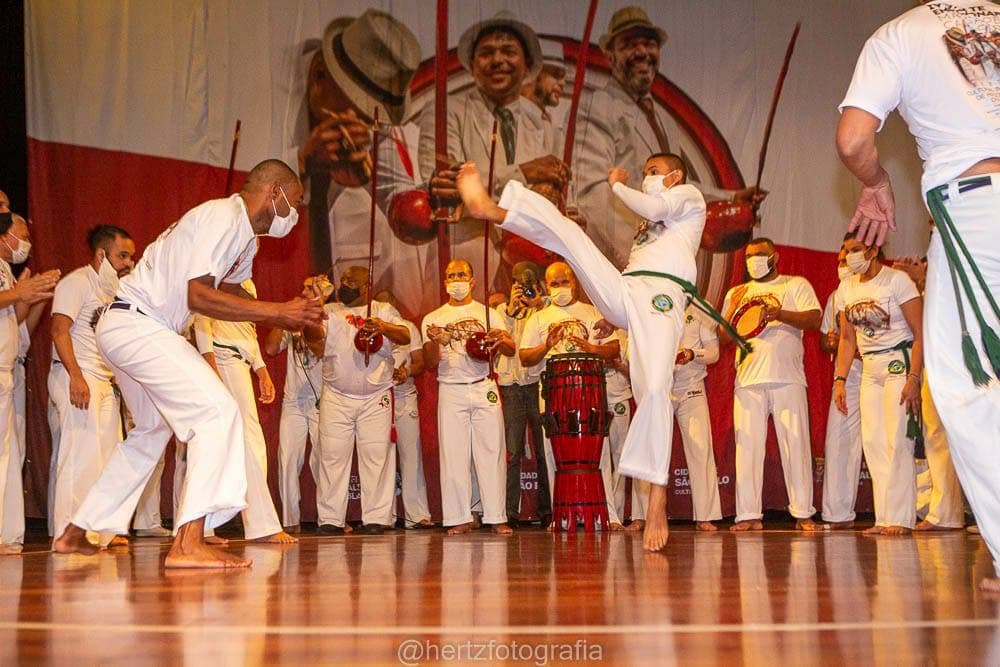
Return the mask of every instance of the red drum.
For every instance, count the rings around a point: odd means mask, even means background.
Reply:
[[[582,521],[586,532],[595,531],[595,524],[606,530],[609,526],[606,497],[599,465],[604,442],[612,419],[607,404],[604,362],[595,355],[574,353],[551,356],[547,361],[542,377],[542,394],[545,404],[542,422],[552,447],[556,465],[553,505],[553,530],[561,530],[564,522],[568,530],[575,531],[578,520]]]

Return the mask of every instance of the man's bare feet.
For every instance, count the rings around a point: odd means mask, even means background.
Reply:
[[[659,551],[666,546],[669,530],[667,519],[667,498],[665,485],[650,484],[650,492],[646,514],[646,522],[643,534],[643,548],[647,551]]]
[[[746,520],[742,521],[738,521],[731,526],[729,530],[732,532],[742,532],[759,531],[763,530],[763,525],[761,520]]]
[[[456,181],[456,186],[462,199],[467,215],[471,217],[496,223],[502,223],[506,215],[506,211],[495,204],[488,194],[482,183],[480,173],[474,162],[466,162],[460,167]]]
[[[940,526],[925,519],[919,522],[913,529],[915,531],[925,532],[932,531],[951,531],[962,530],[962,527],[952,527]]]
[[[17,544],[0,544],[0,556],[7,555],[18,555],[22,553],[23,549],[23,545]]]
[[[87,539],[85,530],[71,523],[66,528],[61,536],[53,540],[52,547],[54,552],[64,554],[79,553],[83,555],[91,555],[95,554],[99,551],[99,547],[90,543]]]
[[[447,535],[455,535],[466,534],[470,532],[474,529],[474,522],[468,522],[463,524],[457,525],[452,527],[447,530]]]
[[[227,539],[213,535],[204,537],[204,543],[213,546],[226,546],[230,543]]]
[[[796,520],[796,529],[808,532],[820,532],[828,529],[825,524],[821,524],[814,521],[810,518],[805,518]]]
[[[855,523],[852,519],[851,521],[835,522],[827,522],[825,525],[829,527],[828,530],[848,530],[854,528]]]
[[[505,523],[491,525],[491,529],[494,534],[501,535],[509,535],[513,534],[513,530],[509,525]]]
[[[885,528],[881,526],[875,525],[863,531],[863,535],[882,535]]]
[[[609,526],[609,530],[616,532],[623,531],[624,529],[623,525],[618,522],[610,522]]]
[[[165,560],[165,568],[204,568],[208,569],[237,568],[249,567],[253,561],[221,550],[206,544],[203,537],[205,518],[201,517],[180,527]]]
[[[903,536],[911,534],[911,529],[903,526],[894,525],[883,528],[882,534],[888,536]]]
[[[628,526],[624,528],[625,532],[640,532],[644,529],[645,523],[645,519],[634,519]]]
[[[298,539],[284,531],[282,531],[275,534],[264,536],[250,540],[256,543],[283,544],[293,544],[298,542]]]
[[[718,527],[713,523],[709,521],[701,521],[696,523],[696,530],[706,532],[711,532],[718,531]]]
[[[979,581],[979,588],[981,591],[993,593],[1000,593],[1000,577],[986,577]]]

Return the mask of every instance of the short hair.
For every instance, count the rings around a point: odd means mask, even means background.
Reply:
[[[247,176],[244,188],[250,187],[255,188],[274,182],[286,183],[287,182],[298,181],[298,176],[295,171],[284,162],[277,159],[267,159],[254,166]]]
[[[93,254],[99,248],[105,248],[118,237],[128,239],[132,238],[126,230],[112,225],[97,225],[89,230],[86,238],[88,246]]]
[[[449,264],[461,262],[467,266],[470,277],[474,277],[474,270],[471,263],[467,260],[463,258],[454,258],[449,261]],[[446,270],[447,272],[447,265]]]
[[[747,246],[759,244],[766,244],[773,250],[777,249],[776,245],[773,240],[767,237],[760,236],[752,239],[747,243]]]
[[[681,183],[686,182],[688,172],[688,168],[684,159],[680,156],[676,154],[667,152],[659,152],[650,155],[646,160],[644,164],[654,159],[661,159],[667,162],[671,169],[680,170],[683,177]]]
[[[0,235],[4,235],[9,231],[13,224],[13,214],[10,212],[0,213]]]
[[[481,40],[487,36],[493,34],[504,34],[513,37],[520,45],[529,71],[534,65],[531,53],[521,35],[515,29],[501,25],[492,25],[485,28],[478,33],[472,43],[470,51],[470,62],[474,60],[475,52]]]

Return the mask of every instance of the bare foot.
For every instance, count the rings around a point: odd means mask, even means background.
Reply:
[[[713,523],[709,521],[702,521],[696,523],[696,530],[700,531],[709,532],[713,532],[718,530],[718,527]]]
[[[17,544],[0,544],[0,556],[7,555],[17,555],[21,554],[23,549],[23,545]]]
[[[643,548],[647,551],[659,551],[666,546],[669,530],[667,519],[667,498],[665,485],[651,484],[646,517],[646,522],[643,534]]]
[[[962,527],[948,527],[935,524],[927,520],[923,520],[916,525],[913,529],[915,531],[919,531],[923,532],[930,531],[949,531],[962,530]]]
[[[759,531],[763,530],[762,520],[746,520],[734,523],[730,528],[730,532],[740,532]]]
[[[634,519],[628,526],[624,528],[625,532],[638,532],[642,531],[645,525],[645,520],[641,519]]]
[[[852,519],[851,521],[835,522],[829,522],[825,524],[829,530],[846,530],[854,528],[855,523]]]
[[[911,529],[903,526],[893,525],[882,529],[882,534],[888,536],[903,536],[911,534]]]
[[[618,522],[611,522],[608,527],[610,531],[619,532],[625,530],[622,524]]]
[[[209,545],[216,546],[227,546],[230,542],[226,539],[213,535],[211,536],[206,536],[204,539],[204,543]]]
[[[869,528],[863,531],[863,535],[882,535],[885,528],[881,526],[876,525]]]
[[[512,528],[506,523],[500,524],[495,524],[490,528],[494,534],[501,535],[511,535],[513,532]]]
[[[97,546],[90,543],[86,537],[86,531],[79,527],[71,523],[66,528],[61,536],[53,540],[52,547],[54,552],[64,554],[79,553],[83,555],[95,555],[100,550]]]
[[[480,173],[474,162],[466,162],[460,168],[456,180],[456,185],[468,215],[475,218],[501,224],[506,216],[506,211],[495,204],[488,194],[482,183]]]
[[[1000,593],[1000,577],[986,577],[979,581],[979,588],[981,591],[993,593]]]
[[[250,567],[252,561],[221,550],[206,544],[203,537],[205,518],[201,517],[180,527],[177,534],[165,559],[165,568],[208,568],[213,569]]]
[[[251,541],[258,543],[281,544],[290,544],[297,543],[298,539],[290,535],[284,531],[274,534],[257,538]]]
[[[828,529],[825,524],[820,524],[809,518],[799,519],[796,522],[796,529],[808,532],[820,532]]]
[[[468,522],[463,524],[457,525],[452,527],[447,530],[447,535],[456,535],[465,534],[471,532],[474,528],[474,522]]]

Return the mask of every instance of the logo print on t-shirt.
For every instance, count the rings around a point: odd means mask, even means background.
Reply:
[[[878,332],[889,328],[890,320],[888,312],[876,301],[869,299],[865,299],[849,304],[845,310],[845,318],[854,326],[863,330],[864,335],[870,338],[875,336]]]
[[[486,331],[484,325],[480,320],[473,318],[469,318],[450,323],[444,327],[452,335],[448,346],[454,349],[458,347],[464,350],[465,342],[473,333],[482,333]]]
[[[941,23],[944,30],[941,36],[944,46],[962,78],[975,89],[972,95],[994,115],[1000,112],[1000,10],[991,9],[986,6],[960,7],[947,3],[926,5]]]
[[[665,294],[658,294],[652,298],[651,302],[654,309],[659,312],[668,312],[673,309],[674,305],[672,298]]]

